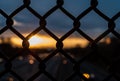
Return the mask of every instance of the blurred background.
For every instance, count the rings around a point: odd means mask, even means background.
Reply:
[[[118,69],[120,64],[120,54],[119,50],[120,46],[120,40],[115,36],[111,33],[110,33],[100,40],[97,44],[97,48],[94,53],[91,53],[91,48],[90,46],[91,42],[77,32],[74,32],[64,40],[63,41],[63,49],[67,54],[68,55],[76,61],[78,61],[84,57],[88,54],[91,54],[91,56],[87,58],[81,63],[80,64],[81,71],[80,71],[85,78],[90,79],[92,78],[95,81],[101,81],[111,74],[115,74],[107,81],[118,81],[120,78],[120,70]],[[30,45],[29,49],[31,52],[26,51],[25,52],[23,47],[22,46],[22,39],[20,38],[13,32],[9,29],[2,33],[0,33],[0,71],[1,75],[2,73],[5,69],[6,59],[2,57],[13,58],[16,54],[17,56],[15,59],[11,61],[12,65],[12,70],[22,77],[25,81],[39,71],[39,61],[33,56],[31,55],[35,54],[36,55],[43,60],[47,58],[50,55],[56,50],[56,45],[57,41],[46,32],[42,30],[33,36],[28,40]],[[59,51],[54,55],[46,62],[45,63],[47,72],[59,81],[63,81],[65,79],[73,72],[74,63],[70,62],[72,61],[70,60]],[[86,34],[94,40],[108,29],[108,22],[92,10],[80,20],[81,25],[79,29],[80,29]],[[63,36],[73,28],[73,23],[74,21],[66,15],[59,9],[57,9],[57,10],[47,17],[46,20],[47,23],[46,28],[50,30],[56,37],[60,38]],[[34,15],[26,8],[25,8],[14,16],[12,19],[14,21],[13,28],[14,28],[21,34],[25,37],[26,37],[37,28],[39,27],[39,18],[38,18]],[[90,0],[64,0],[64,3],[63,8],[67,10],[70,13],[76,18],[77,17],[84,11],[90,7]],[[98,0],[98,4],[97,8],[104,14],[108,17],[111,18],[116,15],[119,11],[120,10],[120,6],[119,5],[120,1],[116,0]],[[45,14],[52,8],[56,5],[56,0],[31,0],[30,7],[33,9],[42,16]],[[6,13],[8,15],[9,15],[22,5],[23,5],[23,0],[10,0],[8,1],[4,0],[0,0],[0,9]],[[0,74],[0,81],[19,81],[18,79],[9,72],[1,76]],[[0,15],[0,30],[2,30],[6,25],[6,19],[1,13]],[[40,76],[33,81],[52,81],[45,74],[41,74]],[[120,33],[120,20],[119,18],[115,20],[115,31],[119,33]],[[79,76],[77,76],[70,80],[73,81],[86,81]]]

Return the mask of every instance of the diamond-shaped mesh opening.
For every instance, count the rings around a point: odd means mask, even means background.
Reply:
[[[46,66],[46,71],[49,73],[58,80],[61,81],[68,77],[73,71],[73,65],[70,61],[70,60],[65,57],[65,56],[60,53],[57,53],[57,54],[47,61],[46,65],[47,67]],[[52,70],[53,68],[54,70],[55,71]]]
[[[20,81],[18,79],[9,73],[5,74],[2,78],[1,76],[0,81]]]
[[[46,62],[46,67],[47,65],[46,70],[46,71],[52,75],[54,77],[55,77],[59,74],[57,73],[59,66],[60,68],[61,60],[61,56],[60,58],[59,54],[57,54],[51,58]],[[53,68],[54,70],[55,71],[52,70]]]
[[[116,25],[115,29],[120,35],[120,18],[119,18],[115,21]]]
[[[13,27],[19,31],[22,35],[26,36],[38,27],[39,27],[39,18],[38,18],[31,13],[31,12],[26,9],[23,10],[14,16],[13,19],[14,22]]]
[[[87,54],[90,50],[89,46],[88,48],[90,42],[79,34],[80,33],[75,32],[72,34],[67,38],[63,41],[64,47],[64,49],[70,56],[76,60],[76,61],[80,59]]]
[[[69,0],[65,0],[64,3],[63,7],[69,12],[73,15],[76,16],[80,15],[77,13],[81,13],[90,6],[90,2],[89,4],[88,0],[75,0],[77,1]]]
[[[108,26],[107,28],[107,22],[101,17],[94,12],[92,11],[89,13],[80,20],[81,24],[81,25],[80,29],[84,31],[86,34],[94,39],[96,38],[106,30],[107,30]],[[92,20],[91,21],[91,19],[92,19]]]
[[[50,15],[47,19],[47,28],[50,30],[52,30],[50,31],[57,35],[57,37],[60,37],[66,33],[63,32],[66,32],[70,30],[73,26],[72,22],[73,24],[73,21],[62,12],[59,10],[56,11]],[[63,22],[60,21],[65,21]]]
[[[23,0],[17,0],[7,1],[7,2],[3,0],[1,0],[0,4],[0,8],[6,12],[6,13],[10,14],[16,9],[21,6],[23,2],[21,1]]]
[[[100,11],[101,11],[106,15],[110,17],[114,17],[112,16],[115,15],[118,11],[119,13],[120,8],[119,6],[118,8],[119,4],[118,0],[110,0],[108,5],[108,2],[105,0],[99,0],[99,5],[97,6]],[[112,13],[111,14],[111,12],[112,12]]]
[[[12,57],[13,55],[15,55],[16,52],[19,50],[17,47],[19,47],[20,46],[20,42],[18,41],[20,38],[15,35],[13,32],[10,31],[10,30],[5,31],[4,33],[1,34],[1,36],[0,36],[0,41],[2,42],[0,43],[0,48],[1,48],[1,50],[5,55],[9,57]],[[18,40],[17,40],[18,39]]]
[[[28,80],[26,79],[30,78],[30,76],[31,76],[37,72],[39,70],[38,67],[39,62],[32,56],[28,54],[24,54],[24,52],[22,56],[22,54],[12,61],[13,66],[12,70],[13,68],[13,72],[14,71],[25,80]]]
[[[65,48],[69,48],[67,49],[72,48],[78,47],[83,48],[84,48],[88,46],[89,42],[89,41],[80,35],[79,33],[75,32],[72,34],[63,41],[64,47]]]
[[[97,47],[94,51],[93,49],[94,52],[90,55],[92,56],[88,56],[90,57],[86,59],[87,61],[103,70],[106,70],[107,71],[111,64],[114,63],[115,60],[119,59],[119,49],[118,51],[120,43],[119,40],[120,42],[120,40],[112,34],[111,33],[107,35],[98,43],[97,42]]]
[[[41,35],[38,34],[37,36],[37,34],[33,36],[28,40],[30,44],[30,48],[32,49],[32,48],[34,49],[37,48],[35,49],[40,48],[42,49],[42,46],[41,48],[42,44],[46,43],[45,42],[45,37]]]
[[[39,36],[39,40],[37,46],[36,44],[36,48],[43,49],[51,50],[52,49],[56,47],[56,42],[54,38],[53,38],[48,34],[44,31],[41,31],[35,35]]]
[[[6,20],[1,14],[0,17],[0,31],[4,26],[5,28]]]
[[[43,1],[35,0],[31,0],[31,2],[30,6],[34,9],[40,14],[43,15],[49,10],[53,7],[55,6],[56,2],[56,0],[41,0]]]

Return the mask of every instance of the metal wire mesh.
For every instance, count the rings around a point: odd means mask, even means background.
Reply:
[[[120,34],[116,31],[114,30],[116,26],[115,20],[116,21],[120,16],[120,12],[119,12],[111,18],[110,18],[107,16],[97,8],[98,4],[98,1],[96,0],[92,0],[90,1],[91,3],[89,8],[88,8],[77,16],[77,17],[74,16],[68,11],[63,7],[64,3],[64,0],[58,0],[56,1],[56,5],[44,14],[43,16],[38,13],[37,12],[37,11],[33,9],[30,5],[31,4],[31,0],[23,0],[23,5],[22,5],[11,13],[10,15],[6,14],[2,9],[0,9],[0,13],[6,20],[6,26],[4,27],[0,30],[0,35],[9,29],[11,31],[16,35],[22,40],[24,41],[22,43],[23,49],[16,54],[10,58],[7,58],[1,51],[0,55],[6,62],[4,67],[5,69],[0,73],[0,77],[2,77],[9,73],[19,80],[20,81],[33,81],[39,76],[43,74],[47,77],[52,81],[59,81],[54,77],[48,72],[47,73],[46,67],[47,67],[46,63],[53,57],[58,53],[61,53],[65,58],[69,59],[72,64],[73,62],[73,73],[72,73],[67,77],[63,80],[65,81],[69,81],[75,77],[78,76],[84,80],[82,81],[95,81],[91,79],[87,79],[81,72],[80,66],[84,61],[95,53],[96,53],[98,46],[97,48],[97,43],[106,36],[111,33],[119,39],[120,39]],[[44,59],[42,59],[37,55],[29,49],[29,44],[28,40],[39,32],[41,31],[43,31],[45,32],[57,42],[56,45],[56,49],[51,53]],[[63,41],[74,33],[75,32],[77,32],[87,40],[90,42],[90,51],[83,57],[77,61],[68,54],[67,53],[63,48]],[[93,11],[106,21],[108,24],[107,30],[100,35],[95,39],[93,39],[83,31],[81,29],[81,24],[80,20],[85,16],[91,12],[92,11]],[[39,68],[38,72],[37,72],[31,76],[26,80],[25,80],[12,69],[13,65],[13,63],[12,62],[23,52],[31,54],[39,63],[37,64],[39,65],[38,70]],[[46,27],[47,23],[46,21],[49,16],[54,13],[57,9],[61,10],[61,12],[71,19],[73,22],[73,27],[71,27],[71,30],[67,32],[60,38],[57,37],[54,33],[50,31],[50,29]],[[39,19],[39,27],[38,27],[34,30],[28,35],[25,37],[18,31],[13,27],[13,22],[14,24],[13,17],[15,16],[23,10],[26,9],[32,14]],[[110,81],[108,80],[112,78],[110,77],[113,77],[118,81],[120,80],[116,77],[118,76],[113,72],[103,79],[102,81]]]

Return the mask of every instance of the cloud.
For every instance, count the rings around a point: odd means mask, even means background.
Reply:
[[[92,12],[91,12],[85,16],[80,20],[81,24],[80,30],[81,28],[83,31],[91,36],[95,36],[95,37],[104,32],[108,27],[107,25],[108,25],[107,21],[106,21],[101,17],[97,15],[93,10]],[[69,18],[62,12],[59,9],[53,13],[47,18],[46,17],[47,24],[47,28],[54,32],[56,35],[56,33],[63,34],[66,32],[68,32],[73,26],[73,21]],[[21,10],[19,13],[14,16],[14,26],[19,30],[26,33],[26,32],[30,32],[32,31],[39,26],[39,19],[37,18],[31,13],[26,9]],[[77,1],[71,0],[65,0],[64,2],[65,4],[63,6],[66,10],[72,14],[72,15],[77,16],[80,14],[90,6],[90,1],[88,0],[75,0]],[[98,9],[108,16],[112,17],[113,16],[117,13],[120,9],[119,3],[120,1],[116,0],[110,0],[109,2],[106,0],[99,0],[99,3],[97,7]],[[31,4],[30,6],[41,15],[45,14],[46,12],[54,6],[56,5],[56,1],[54,0],[53,2],[50,0],[31,0]],[[16,0],[10,1],[8,0],[6,3],[6,0],[2,0],[0,3],[0,7],[5,13],[9,14],[11,13],[17,8],[21,5],[23,4],[22,0]],[[0,28],[5,26],[6,25],[5,18],[0,17]],[[120,29],[119,19],[118,21],[117,19],[116,24],[116,30],[119,31]],[[73,3],[75,4],[72,4]]]
[[[14,26],[23,26],[24,24],[15,20],[14,21],[13,27]]]

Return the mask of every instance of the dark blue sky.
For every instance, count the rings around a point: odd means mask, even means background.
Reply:
[[[81,24],[81,29],[91,36],[97,36],[103,32],[107,29],[107,22],[99,16],[93,11],[91,11],[91,12],[80,20]],[[59,35],[61,35],[68,31],[72,28],[73,22],[72,20],[65,15],[59,10],[58,10],[55,12],[46,19],[47,21],[47,27],[56,34]],[[39,26],[39,20],[26,9],[25,9],[19,13],[14,17],[13,16],[14,22],[14,26],[19,32],[26,33],[26,32],[30,33],[31,31]],[[73,15],[76,17],[82,12],[90,6],[90,0],[64,0],[64,4],[63,7],[67,10]],[[98,0],[99,4],[98,4],[97,8],[101,11],[106,15],[111,18],[112,17],[117,13],[120,11],[120,5],[119,7],[120,0]],[[34,9],[40,14],[43,15],[50,9],[54,6],[56,5],[56,0],[31,0],[31,4],[30,6]],[[1,9],[8,14],[10,14],[17,8],[23,4],[22,1],[23,0],[0,0],[0,9]],[[0,29],[4,27],[5,25],[5,19],[4,17],[0,15]],[[116,30],[119,31],[120,31],[120,19],[117,19],[116,22],[116,26],[117,26]],[[76,33],[75,35],[77,35]]]

